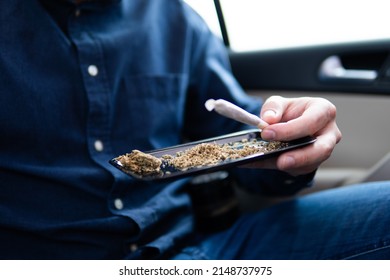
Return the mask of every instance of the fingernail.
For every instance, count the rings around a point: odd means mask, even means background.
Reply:
[[[287,168],[291,168],[295,166],[295,159],[293,157],[289,156],[285,158],[284,163],[284,168],[289,169]]]
[[[276,114],[276,112],[272,110],[268,110],[264,112],[262,116],[263,119],[273,118],[271,119],[275,118]]]
[[[261,135],[263,139],[267,140],[271,140],[275,139],[276,135],[276,134],[273,130],[269,129],[266,129],[262,131]]]

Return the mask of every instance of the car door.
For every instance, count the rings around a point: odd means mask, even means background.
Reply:
[[[389,17],[385,15],[385,1],[374,0],[368,1],[261,1],[197,0],[188,2],[193,5],[208,22],[211,28],[222,37],[229,51],[233,71],[239,82],[250,95],[266,98],[272,95],[280,95],[288,97],[303,96],[316,96],[326,98],[337,106],[337,122],[343,134],[343,139],[337,146],[332,156],[321,167],[317,174],[316,189],[337,187],[346,184],[368,180],[384,179],[390,171],[390,165],[388,161],[390,125],[388,121],[390,101],[390,40]],[[214,17],[210,15],[213,8]],[[208,6],[201,7],[201,3]]]

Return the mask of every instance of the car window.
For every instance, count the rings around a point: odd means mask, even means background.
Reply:
[[[222,34],[221,31],[217,14],[213,0],[184,0],[184,2],[186,2],[199,14],[200,14],[207,23],[209,27],[215,34],[221,38],[222,38]]]
[[[259,50],[308,46],[334,43],[357,42],[369,40],[390,39],[390,18],[387,11],[388,1],[380,0],[324,0],[320,1],[300,0],[242,0],[238,1],[230,0],[220,0],[231,48],[235,51],[242,51]],[[213,0],[185,0],[191,5],[202,15],[216,33],[220,36],[220,30],[214,26],[218,23]]]

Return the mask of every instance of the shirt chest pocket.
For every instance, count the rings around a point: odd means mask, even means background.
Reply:
[[[114,107],[115,121],[117,131],[123,130],[122,136],[125,135],[131,143],[148,148],[157,148],[175,144],[178,140],[183,120],[185,98],[185,94],[187,85],[187,79],[185,75],[177,74],[170,74],[161,76],[139,76],[129,77],[122,80],[118,89]]]

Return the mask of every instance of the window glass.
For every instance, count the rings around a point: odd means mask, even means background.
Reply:
[[[183,0],[186,2],[205,20],[209,27],[215,34],[221,38],[222,38],[222,36],[218,18],[213,0]]]
[[[260,0],[220,0],[225,19],[231,47],[235,51],[259,50],[281,48],[327,44],[345,42],[356,42],[368,40],[385,39],[390,38],[390,16],[388,16],[388,0],[357,0],[353,1],[347,0]],[[206,14],[211,12],[207,8],[200,13],[207,19]],[[190,2],[214,2],[211,0],[194,0]]]

